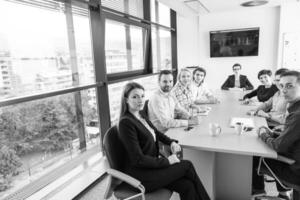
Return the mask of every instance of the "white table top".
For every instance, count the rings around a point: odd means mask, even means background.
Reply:
[[[258,138],[256,133],[256,129],[239,135],[236,134],[235,129],[229,126],[230,120],[233,117],[246,117],[251,118],[245,113],[256,106],[246,105],[242,105],[238,100],[243,94],[238,91],[218,91],[218,96],[222,103],[208,106],[213,107],[208,116],[202,116],[203,120],[201,124],[188,131],[184,131],[184,127],[169,129],[166,134],[170,137],[179,141],[179,144],[186,148],[196,149],[208,151],[228,153],[253,156],[253,155],[273,158],[277,158],[277,153]],[[209,133],[209,123],[219,123],[223,130],[220,135],[216,137],[211,136]],[[256,128],[267,124],[265,119],[260,117],[252,117]]]

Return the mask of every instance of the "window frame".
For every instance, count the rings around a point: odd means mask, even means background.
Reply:
[[[113,14],[114,13],[104,11],[104,21],[109,20],[113,21],[127,25],[131,25],[145,29],[146,33],[142,36],[145,37],[144,42],[146,44],[143,44],[145,48],[144,51],[144,67],[143,69],[127,71],[112,73],[108,73],[107,76],[109,82],[118,80],[119,79],[129,79],[133,77],[137,77],[142,75],[149,74],[151,73],[150,69],[147,65],[147,63],[146,59],[149,55],[149,43],[151,27],[147,24],[141,23],[135,20],[130,20],[129,18],[125,18],[119,15]],[[128,37],[126,34],[126,42],[128,41]]]
[[[97,110],[100,123],[99,122],[100,136],[102,142],[105,133],[111,125],[110,114],[108,88],[108,84],[111,84],[135,79],[157,75],[158,73],[153,73],[152,59],[151,30],[152,25],[171,31],[171,48],[172,70],[176,79],[177,67],[177,49],[176,12],[170,9],[170,21],[171,28],[151,21],[150,0],[143,0],[143,9],[144,17],[140,18],[101,6],[101,0],[92,0],[88,1],[84,0],[52,0],[61,3],[71,3],[71,6],[88,5],[87,16],[90,21],[90,26],[93,62],[94,64],[95,84],[91,84],[79,85],[67,88],[44,92],[15,98],[5,99],[0,101],[0,108],[2,107],[55,96],[82,91],[88,89],[95,88],[96,92]],[[124,72],[107,74],[106,70],[105,55],[105,20],[108,19],[126,24],[141,27],[146,29],[145,39],[144,68],[140,70],[136,70],[128,72]],[[26,4],[38,7],[43,9],[43,5],[34,5],[34,3],[20,1],[20,3]],[[86,15],[85,10],[81,11],[79,8],[80,13],[85,16]],[[102,148],[103,143],[101,143],[99,148]],[[81,149],[84,153],[85,148]],[[22,194],[17,190],[16,193]],[[13,2],[19,0],[10,0]],[[46,9],[52,9],[46,7]],[[34,188],[37,190],[40,188]]]

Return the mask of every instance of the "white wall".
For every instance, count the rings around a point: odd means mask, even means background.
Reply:
[[[291,3],[281,6],[280,11],[280,21],[279,34],[278,45],[279,43],[278,52],[278,66],[292,68],[296,68],[300,69],[300,66],[298,66],[300,61],[299,57],[300,51],[300,4],[299,2],[297,3]],[[289,39],[292,44],[285,44],[286,46],[284,50],[283,48],[284,43],[283,39],[284,35],[288,36],[293,37]],[[284,66],[283,59],[284,56],[286,60],[287,61],[290,59],[297,59],[297,62],[290,61],[290,62],[285,62],[292,65],[293,66]],[[286,41],[288,40],[287,38]],[[292,48],[294,49],[289,49]]]
[[[182,68],[186,66],[197,65],[199,62],[199,43],[198,24],[199,26],[198,18],[197,16],[191,17],[185,17],[178,15],[177,16],[177,38],[178,60],[178,68]]]
[[[201,15],[199,17],[199,24],[198,37],[194,33],[190,33],[189,30],[195,30],[191,28],[182,30],[185,26],[190,27],[192,24],[180,19],[179,22],[187,24],[178,26],[178,36],[179,43],[185,43],[178,46],[178,50],[182,53],[178,54],[180,64],[191,63],[198,61],[198,65],[206,67],[207,73],[207,78],[206,80],[212,90],[220,87],[227,77],[228,75],[232,73],[232,65],[239,62],[242,66],[242,74],[247,75],[250,80],[254,85],[256,87],[259,83],[257,76],[258,71],[262,69],[270,69],[274,71],[277,67],[278,35],[280,10],[278,6],[272,8],[261,8],[249,9],[249,11],[222,12],[213,14]],[[260,27],[259,50],[259,56],[243,57],[210,58],[209,32],[216,30],[250,28],[253,27]],[[199,46],[197,49],[193,43],[199,37]],[[195,37],[196,39],[190,38],[188,37]]]

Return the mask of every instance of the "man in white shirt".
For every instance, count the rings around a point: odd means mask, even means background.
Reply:
[[[204,82],[206,75],[206,71],[204,68],[200,67],[196,67],[193,71],[193,81],[191,85],[191,88],[193,96],[193,100],[196,105],[203,104],[214,104],[219,102],[219,101],[212,93],[208,88],[205,82]]]
[[[159,89],[153,93],[152,97],[149,99],[148,108],[149,118],[156,128],[160,131],[164,133],[170,128],[177,127],[182,127],[186,126],[199,124],[201,122],[197,116],[193,117],[190,116],[189,112],[182,107],[180,105],[177,101],[171,94],[170,92],[173,87],[173,76],[171,71],[167,70],[162,70],[159,75],[159,80],[158,78],[159,85]]]

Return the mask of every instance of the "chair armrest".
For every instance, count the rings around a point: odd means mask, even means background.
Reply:
[[[278,155],[277,158],[277,160],[288,164],[291,165],[295,163],[295,160],[291,159],[281,155]]]
[[[111,169],[107,169],[107,173],[115,178],[116,178],[129,184],[133,186],[133,187],[140,188],[141,184],[142,183],[138,180],[128,175],[117,170]]]

